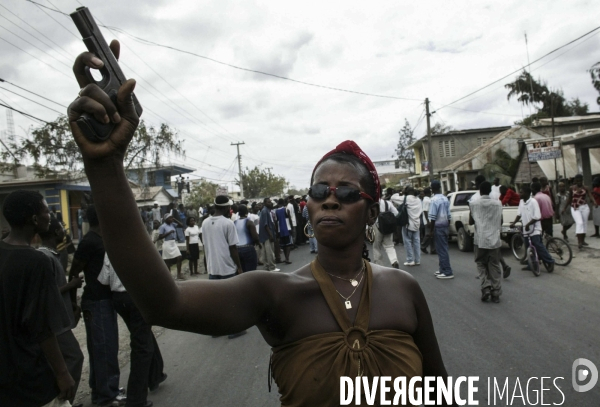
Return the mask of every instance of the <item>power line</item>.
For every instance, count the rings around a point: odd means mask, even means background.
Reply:
[[[2,89],[6,91],[21,97],[29,101],[45,108],[53,111],[62,115],[64,115],[64,112],[61,112],[54,109],[46,106],[38,102],[19,94],[13,91],[7,89],[3,87],[0,87],[0,89]]]
[[[7,108],[23,115],[34,119],[44,123],[50,124],[50,122],[44,120],[36,117],[27,113],[21,111],[13,108],[8,105],[1,103],[0,102],[0,106],[3,106]]]
[[[120,28],[102,25],[105,28],[119,32],[130,37],[139,42],[144,44],[163,48],[186,54],[210,61],[228,67],[243,71],[272,77],[308,86],[326,89],[335,91],[374,97],[385,98],[389,99],[402,100],[420,101],[420,99],[375,94],[350,90],[346,89],[323,85],[302,81],[291,78],[262,71],[242,67],[221,61],[189,51],[158,43],[138,37],[128,33]],[[68,16],[67,14],[59,10],[48,7],[31,0],[25,0],[27,1],[55,12]]]
[[[72,67],[70,67],[66,64],[44,50],[38,47],[32,43],[13,32],[5,27],[1,25],[0,24],[0,28],[2,28],[12,34],[16,37],[27,43],[55,60],[70,69]],[[5,17],[0,15],[1,17],[5,18]]]
[[[9,84],[27,92],[46,100],[50,102],[58,105],[62,107],[67,108],[67,106],[40,95],[17,85],[9,81],[2,78],[0,78],[0,82],[3,82]]]
[[[48,66],[52,69],[64,76],[70,79],[71,79],[71,77],[65,74],[54,67],[26,51],[16,45],[5,39],[1,37],[0,36],[0,40],[1,40],[16,48],[32,57],[37,60]]]
[[[505,116],[516,117],[523,117],[520,115],[508,114],[489,112],[483,111],[479,111],[461,108],[456,107],[447,105],[446,107],[453,109],[470,112],[477,113],[493,115]],[[439,111],[441,108],[437,110]]]
[[[494,81],[456,100],[441,107],[436,111],[438,111],[468,97],[501,81],[514,74],[519,72],[523,69],[530,66],[535,63],[550,55],[567,46],[583,38],[600,29],[600,26],[599,26],[571,41],[561,46],[556,48],[530,63],[521,68],[506,75],[501,78]]]
[[[0,4],[0,7],[2,7],[25,24],[47,39],[50,42],[55,45],[59,48],[66,53],[67,56],[60,54],[67,59],[69,59],[69,53],[63,48],[58,44],[52,40],[43,33],[23,19],[16,14],[11,11],[11,10]],[[42,42],[45,42],[43,41],[37,37],[29,33],[32,37],[36,38]],[[26,32],[23,28],[19,27],[22,29]],[[52,48],[51,46],[48,47]]]

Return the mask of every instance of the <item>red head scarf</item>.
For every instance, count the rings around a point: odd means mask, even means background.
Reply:
[[[343,153],[353,155],[360,159],[363,164],[365,165],[372,177],[376,188],[376,193],[374,197],[375,201],[379,201],[381,194],[381,188],[378,175],[374,165],[370,159],[366,154],[354,141],[346,140],[340,144],[334,149],[323,156],[316,165],[313,170],[312,176],[314,177],[314,174],[317,168],[325,159],[334,154],[339,153]]]

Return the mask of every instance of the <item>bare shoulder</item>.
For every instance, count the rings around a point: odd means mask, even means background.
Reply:
[[[416,289],[420,292],[421,290],[419,285],[415,278],[409,273],[403,270],[383,266],[374,264],[371,264],[373,272],[373,279],[375,287],[382,285],[383,287],[387,287],[394,290],[401,290],[402,292],[406,291],[408,293],[412,292]]]

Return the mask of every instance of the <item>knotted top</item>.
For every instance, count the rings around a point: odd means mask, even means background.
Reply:
[[[281,405],[287,407],[339,406],[340,396],[340,376],[352,377],[365,376],[371,380],[375,376],[407,377],[407,382],[414,376],[422,376],[422,356],[411,335],[397,330],[379,330],[369,331],[370,303],[373,276],[370,264],[366,261],[366,282],[362,289],[360,302],[355,322],[352,324],[331,280],[316,259],[311,264],[311,270],[339,326],[341,331],[315,335],[272,349],[272,375],[279,388]],[[364,393],[360,400],[365,402]]]

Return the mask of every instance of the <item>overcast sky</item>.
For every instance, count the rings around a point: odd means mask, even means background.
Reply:
[[[462,2],[436,1],[300,1],[169,1],[155,0],[137,1],[93,0],[80,2],[90,8],[98,23],[117,28],[135,36],[240,67],[287,77],[299,81],[359,92],[410,99],[403,100],[362,95],[315,87],[240,70],[188,54],[141,43],[125,35],[103,29],[106,40],[117,38],[122,42],[121,57],[123,73],[138,80],[136,93],[145,110],[142,118],[155,126],[165,121],[184,138],[188,158],[172,157],[165,159],[197,169],[192,177],[203,176],[224,184],[237,178],[236,148],[230,142],[245,141],[241,149],[243,167],[261,166],[285,177],[295,187],[308,187],[313,164],[326,152],[345,139],[355,140],[373,160],[392,158],[405,117],[414,128],[423,112],[423,99],[430,98],[433,111],[527,64],[524,31],[528,36],[531,61],[599,26],[598,5],[592,1],[492,1]],[[70,18],[23,0],[3,0],[0,6],[0,77],[67,106],[79,90],[70,70],[75,55],[86,50]],[[600,30],[532,65],[533,75],[547,81],[552,88],[561,88],[567,99],[578,97],[596,112],[598,92],[592,87],[588,69],[600,59]],[[458,129],[510,125],[530,110],[506,99],[508,78],[452,106],[440,110],[433,115],[432,124],[439,121]],[[50,122],[59,115],[10,92],[11,90],[64,113],[66,109],[5,84],[0,84],[0,101]],[[39,0],[40,4],[69,13],[81,5],[75,0]],[[39,124],[14,112],[17,135],[24,137],[28,128]],[[5,109],[0,107],[0,130],[6,129]],[[414,133],[419,138],[426,132],[423,120]]]

